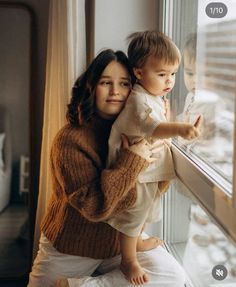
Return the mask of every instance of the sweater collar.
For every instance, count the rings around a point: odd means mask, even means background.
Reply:
[[[100,116],[96,114],[91,118],[90,122],[93,126],[100,129],[101,128],[107,130],[105,129],[110,129],[115,120],[116,119],[105,119],[100,117]]]
[[[87,124],[89,127],[93,127],[94,130],[98,132],[104,132],[106,131],[110,133],[110,131],[111,127],[115,120],[115,119],[110,120],[101,118],[100,116],[95,114],[96,115],[93,115],[91,119]]]

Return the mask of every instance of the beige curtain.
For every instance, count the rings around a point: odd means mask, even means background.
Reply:
[[[85,23],[85,0],[50,0],[49,22],[47,56],[45,96],[44,105],[43,135],[42,140],[40,174],[39,192],[34,241],[34,258],[38,249],[38,243],[40,235],[40,223],[45,212],[52,190],[51,183],[49,157],[51,144],[54,137],[57,132],[65,123],[66,108],[71,94],[71,89],[74,81],[80,73],[84,70],[86,62],[86,46]]]

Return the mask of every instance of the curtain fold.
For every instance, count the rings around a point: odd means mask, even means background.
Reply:
[[[50,169],[50,165],[49,161],[51,144],[57,132],[65,123],[65,118],[67,106],[71,94],[71,90],[73,83],[80,73],[84,70],[86,62],[85,5],[85,0],[51,0],[50,4],[47,53],[46,76],[45,94],[44,103],[44,112],[40,168],[39,191],[37,211],[35,226],[33,258],[37,253],[40,234],[40,224],[52,192]]]

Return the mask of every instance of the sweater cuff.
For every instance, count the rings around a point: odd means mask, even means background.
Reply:
[[[124,171],[124,173],[128,171],[134,173],[132,174],[136,177],[143,169],[147,168],[149,164],[147,160],[138,155],[127,149],[122,149],[120,152],[119,157],[116,164],[117,167],[123,167]]]

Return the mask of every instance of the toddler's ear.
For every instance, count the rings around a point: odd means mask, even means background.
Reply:
[[[133,71],[135,76],[139,81],[142,77],[142,69],[140,68],[133,68]]]

